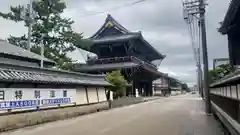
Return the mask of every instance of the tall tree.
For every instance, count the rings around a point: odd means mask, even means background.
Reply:
[[[190,89],[186,83],[181,84],[182,86],[182,90],[184,90],[188,92],[190,92]]]
[[[66,7],[66,3],[61,0],[38,0],[33,2],[33,8],[36,13],[34,20],[35,24],[34,22],[32,29],[32,35],[31,40],[32,44],[31,51],[40,54],[41,39],[42,40],[45,48],[44,55],[48,58],[53,60],[57,63],[56,67],[63,69],[67,69],[67,70],[72,68],[72,60],[66,54],[72,51],[77,47],[87,50],[90,44],[83,41],[82,38],[83,38],[82,33],[78,33],[74,32],[71,25],[75,22],[69,18],[65,18],[61,16],[61,15]],[[10,8],[11,12],[5,13],[0,12],[0,16],[6,19],[11,20],[17,22],[24,22],[26,27],[29,25],[29,21],[21,18],[21,13],[24,9],[23,4],[15,7],[11,6]],[[8,39],[9,42],[15,45],[25,48],[27,47],[26,45],[27,39],[26,35],[19,37],[10,36]]]
[[[124,95],[126,85],[127,81],[125,80],[123,74],[122,76],[121,71],[117,70],[119,71],[114,71],[107,73],[106,78],[106,79],[109,83],[113,85],[112,90],[116,95],[118,97],[120,97]]]
[[[171,85],[169,86],[175,87],[179,86],[179,84],[176,79],[172,78],[170,78],[169,84]]]
[[[233,70],[230,65],[231,64],[224,64],[220,65],[214,69],[209,70],[210,83],[212,83],[224,77],[230,73],[234,71]]]

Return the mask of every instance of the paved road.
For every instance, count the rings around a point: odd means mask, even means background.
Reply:
[[[1,135],[68,135],[221,135],[220,131],[218,130],[218,126],[212,117],[205,116],[202,108],[202,101],[196,95],[184,95],[166,98],[140,104],[119,108],[97,113],[66,120],[59,121],[35,126],[22,129],[6,133],[2,133]]]

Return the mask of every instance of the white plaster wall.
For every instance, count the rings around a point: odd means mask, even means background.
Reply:
[[[161,91],[155,91],[155,94],[161,94]]]
[[[88,92],[89,103],[94,103],[98,102],[97,94],[96,89],[96,87],[89,87],[87,88]]]
[[[238,98],[239,100],[240,98],[240,84],[237,85]]]
[[[223,92],[224,94],[222,95],[227,96],[227,94],[226,87],[223,87]]]
[[[233,98],[237,98],[237,95],[236,86],[231,86],[232,96]]]
[[[210,91],[210,93],[214,93],[215,91],[215,89],[211,88]]]
[[[98,90],[99,98],[99,102],[106,101],[107,100],[105,92],[105,88],[103,87],[99,87]]]
[[[218,94],[221,95],[221,89],[219,88],[217,88]]]
[[[219,95],[219,90],[216,88],[212,89],[214,90],[214,93]]]
[[[226,96],[229,97],[230,97],[230,91],[229,87],[225,87],[226,91]]]
[[[176,95],[178,93],[175,91],[171,91],[171,95]]]
[[[5,91],[5,100],[16,100],[15,95],[15,91],[20,90],[21,90],[23,94],[22,99],[23,100],[31,100],[35,99],[34,92],[36,90],[40,90],[40,95],[41,99],[47,99],[45,98],[49,99],[50,97],[50,91],[55,91],[55,98],[62,98],[63,96],[63,91],[66,90],[67,92],[67,97],[73,98],[72,97],[76,94],[76,90],[74,89],[42,89],[38,88],[34,89],[30,88],[0,88],[1,91]]]
[[[224,96],[225,92],[223,87],[221,87],[221,92],[222,94],[220,95]]]
[[[177,91],[177,94],[181,94],[181,91]]]
[[[87,101],[87,97],[86,92],[84,87],[80,87],[76,89],[76,95],[74,96],[74,100],[76,103],[77,104],[87,104],[88,102]]]
[[[33,89],[25,88],[27,89],[21,88],[1,88],[0,90],[5,92],[4,100],[6,101],[15,100],[16,100],[15,95],[15,91],[17,91],[21,90],[23,94],[22,96],[22,100],[32,100],[36,99],[34,97],[34,91]]]

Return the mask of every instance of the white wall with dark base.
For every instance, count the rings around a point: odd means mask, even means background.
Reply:
[[[88,95],[89,99],[89,103],[94,103],[98,102],[98,99],[96,87],[87,87]]]
[[[76,95],[75,95],[73,100],[77,103],[75,104],[87,104],[88,103],[86,90],[85,89],[84,87],[78,87],[76,90]]]
[[[18,111],[33,109],[36,109],[38,105],[39,107],[40,108],[47,108],[52,107],[63,106],[74,105],[74,104],[78,105],[92,103],[96,103],[100,102],[107,101],[106,97],[105,88],[103,87],[99,87],[95,86],[89,87],[80,86],[75,89],[73,88],[61,88],[57,89],[53,88],[0,88],[0,112],[6,112],[9,108],[13,111],[17,110]],[[24,106],[24,104],[26,104],[28,103],[31,105]],[[5,106],[9,106],[9,103],[11,107],[7,107]]]
[[[105,88],[104,87],[100,87],[98,88],[99,102],[102,102],[107,100],[106,97]]]

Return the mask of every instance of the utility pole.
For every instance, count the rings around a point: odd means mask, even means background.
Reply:
[[[43,61],[44,55],[44,34],[42,34],[41,39],[41,63],[40,67],[43,68],[44,66],[44,59]]]
[[[32,7],[32,0],[30,0],[30,3],[28,5],[28,17],[29,15],[28,22],[28,37],[27,46],[27,50],[31,51],[30,50],[31,46],[31,38],[32,24],[32,19],[33,21],[32,14],[32,10],[33,12]]]
[[[204,82],[205,98],[205,108],[206,114],[210,114],[211,112],[210,94],[209,83],[208,61],[208,57],[207,42],[206,34],[205,17],[205,5],[204,0],[199,0],[199,1],[200,21],[202,42],[202,49],[203,57],[204,73]]]
[[[191,38],[191,42],[194,55],[194,58],[196,62],[196,73],[197,77],[196,78],[197,82],[197,86],[199,93],[203,99],[203,89],[202,76],[201,59],[200,48],[201,44],[200,37],[200,30],[195,30],[197,27],[200,28],[199,14],[199,10],[198,5],[199,7],[199,1],[187,0],[184,1],[186,2],[183,2],[184,14],[184,19],[186,22],[189,28],[189,34]],[[197,39],[195,34],[198,34],[199,38],[198,37],[198,42],[195,40]],[[195,22],[196,18],[198,21]]]
[[[33,1],[31,0],[29,0],[29,4],[27,4],[27,8],[24,8],[22,12],[21,10],[21,14],[20,17],[27,22],[28,28],[28,33],[27,46],[27,50],[29,50],[30,52],[31,46],[31,36],[32,32],[31,34],[32,28],[32,24],[34,23],[34,19],[35,13],[33,10],[32,5]]]
[[[200,95],[203,100],[204,98],[203,92],[204,94],[203,89],[203,77],[202,75],[203,71],[202,73],[201,58],[201,54],[200,50],[201,52],[200,46],[201,48],[201,42],[202,44],[201,39],[201,32],[200,28],[201,29],[200,21],[199,18],[197,22],[199,30],[198,31],[199,38],[198,41],[198,46],[197,50],[198,60],[198,77],[199,83]]]
[[[204,89],[205,107],[206,111],[205,109],[206,114],[210,114],[211,112],[210,96],[209,87],[209,81],[208,64],[208,60],[207,41],[206,36],[205,17],[205,8],[206,4],[203,2],[206,0],[185,0],[185,2],[183,2],[183,6],[185,15],[184,16],[184,20],[186,20],[190,26],[190,31],[192,30],[191,27],[191,22],[193,19],[197,19],[199,22],[199,31],[200,29],[199,37],[200,35],[199,40],[201,40],[203,59],[203,63],[204,69],[203,67],[204,73]],[[198,75],[198,79],[199,91],[201,91],[202,87],[202,72],[201,67],[200,52],[200,48],[198,48],[194,47],[194,53],[196,52],[198,56],[197,61]],[[192,40],[194,40],[194,34],[192,34]],[[203,90],[201,93],[201,97],[203,94]],[[193,30],[194,32],[194,27]]]
[[[201,97],[204,98],[203,91],[202,78],[202,74],[201,61],[200,48],[197,48],[197,56],[198,54],[197,58],[198,56],[197,67],[198,81],[198,85],[200,86],[198,86],[200,94]]]

